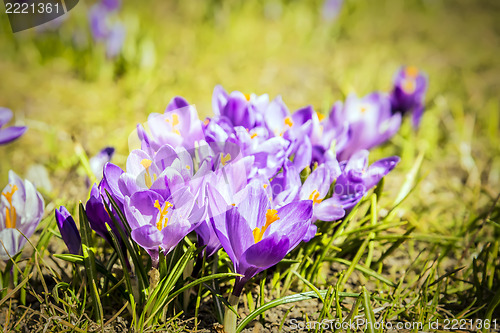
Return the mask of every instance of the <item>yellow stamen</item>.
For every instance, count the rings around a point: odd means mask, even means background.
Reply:
[[[160,215],[156,224],[157,229],[160,231],[167,226],[168,220],[170,220],[166,216],[168,213],[168,209],[173,206],[169,201],[165,202],[163,209],[160,205],[158,200],[156,200],[154,204],[154,207],[158,209]]]
[[[365,113],[367,110],[367,108],[365,107],[361,107],[361,113]]]
[[[416,88],[416,84],[415,80],[410,78],[411,79],[404,79],[402,86],[403,90],[407,93],[410,94],[414,92]]]
[[[221,154],[221,163],[224,167],[227,163],[227,162],[231,160],[231,156],[228,152],[225,157],[222,152]]]
[[[410,77],[414,78],[417,77],[417,76],[419,72],[418,68],[414,66],[407,66],[405,69],[405,74]]]
[[[291,116],[290,118],[289,116],[285,118],[284,123],[290,127],[292,127],[294,123],[293,122],[291,118]]]
[[[247,101],[250,101],[251,97],[250,94],[244,94],[245,97]]]
[[[268,186],[268,184],[263,184],[263,188],[266,189]]]
[[[317,113],[317,114],[319,121],[322,121],[325,117],[325,115],[320,113]]]
[[[164,120],[168,123],[171,124],[171,125],[173,132],[179,135],[180,135],[180,133],[176,128],[176,127],[179,123],[179,118],[177,114],[175,113],[173,113],[172,116],[172,120],[168,119],[168,118]]]
[[[2,192],[2,194],[7,200],[9,204],[10,208],[6,208],[6,220],[5,222],[6,228],[15,228],[16,226],[16,211],[12,204],[12,199],[13,195],[18,189],[19,188],[15,185],[10,184],[11,190],[8,192]]]
[[[254,242],[256,243],[262,240],[263,235],[269,226],[274,222],[280,219],[280,218],[277,214],[277,210],[273,209],[268,209],[266,213],[266,221],[265,225],[261,229],[257,227],[253,230]]]
[[[140,162],[143,167],[144,167],[146,172],[145,177],[145,183],[148,188],[150,188],[152,185],[153,181],[151,180],[151,176],[149,170],[150,167],[152,163],[152,161],[148,159],[144,159]],[[156,174],[153,175],[154,179],[155,181],[156,179]]]
[[[252,140],[254,138],[257,136],[257,133],[254,133],[250,136]]]
[[[313,201],[313,205],[322,202],[322,201],[323,200],[318,198],[320,194],[318,190],[314,190],[310,195],[308,199]]]
[[[209,124],[210,120],[207,118],[206,120],[205,118],[204,124],[205,126]]]
[[[188,165],[186,165],[186,169],[190,170],[190,166]]]
[[[230,204],[233,206],[235,206],[235,203]]]

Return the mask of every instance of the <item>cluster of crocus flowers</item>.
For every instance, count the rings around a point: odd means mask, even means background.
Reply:
[[[204,120],[199,118],[195,108],[180,96],[172,99],[163,114],[151,114],[144,125],[139,124],[136,132],[140,145],[129,154],[125,170],[111,163],[104,165],[102,180],[93,186],[86,210],[91,227],[100,235],[109,240],[107,224],[114,228],[127,222],[131,230],[130,237],[151,255],[153,266],[158,264],[160,253],[167,254],[187,235],[194,231],[198,236],[198,246],[204,246],[204,255],[211,256],[223,247],[233,263],[235,272],[241,274],[232,290],[233,301],[237,300],[246,282],[260,272],[275,265],[303,241],[308,241],[316,235],[316,221],[340,221],[373,187],[397,165],[400,157],[392,156],[368,164],[369,150],[389,140],[399,130],[404,112],[423,106],[423,94],[417,94],[421,80],[408,68],[404,71],[416,84],[414,92],[397,78],[392,94],[375,92],[361,98],[350,94],[346,101],[335,103],[328,115],[319,114],[309,105],[291,113],[279,95],[271,101],[267,95],[245,94],[237,91],[228,93],[219,85],[214,90],[212,106],[214,115]],[[401,84],[408,96],[395,93]],[[108,194],[117,205],[111,209]],[[110,224],[111,216],[119,225]],[[116,207],[124,213],[117,215]]]
[[[24,134],[28,127],[22,126],[17,126],[3,127],[12,119],[13,115],[11,110],[6,108],[0,107],[0,145],[6,144],[11,142],[15,140]]]
[[[20,252],[26,243],[28,238],[32,236],[42,217],[44,212],[44,200],[33,184],[27,180],[23,180],[12,171],[9,171],[9,182],[0,194],[0,259],[4,260],[8,260]]]

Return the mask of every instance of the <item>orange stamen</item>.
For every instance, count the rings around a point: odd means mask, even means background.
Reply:
[[[323,200],[318,198],[320,194],[318,190],[314,190],[310,195],[308,199],[313,201],[313,205],[322,202],[322,201]]]
[[[177,114],[175,113],[173,113],[172,116],[172,120],[168,119],[168,118],[164,120],[168,123],[171,124],[172,129],[176,134],[180,135],[180,133],[176,127],[179,123],[179,118]]]
[[[167,226],[168,220],[170,220],[166,216],[168,213],[168,209],[173,206],[169,201],[165,202],[163,209],[160,205],[158,200],[156,200],[153,207],[157,208],[160,214],[158,221],[156,224],[157,229],[160,231]]]
[[[410,77],[414,78],[417,77],[417,76],[419,72],[418,68],[414,66],[407,66],[405,69],[405,74]]]
[[[221,154],[221,163],[224,167],[231,159],[231,156],[228,152],[225,157],[222,152]]]
[[[280,219],[280,218],[277,214],[277,210],[273,209],[268,209],[266,213],[266,221],[265,225],[261,229],[257,227],[253,230],[254,242],[256,243],[262,240],[263,235],[269,226],[274,222]]]
[[[16,226],[16,211],[12,204],[12,199],[13,195],[18,189],[19,188],[15,185],[10,185],[11,189],[9,192],[2,192],[2,194],[7,200],[9,204],[10,208],[6,208],[6,219],[5,224],[6,228],[15,228]]]
[[[413,93],[414,92],[416,88],[416,84],[414,79],[405,79],[403,82],[402,87],[405,92],[409,94]]]

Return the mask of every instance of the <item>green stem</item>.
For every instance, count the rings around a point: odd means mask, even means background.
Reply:
[[[236,331],[237,315],[236,313],[238,309],[238,305],[240,296],[237,296],[233,294],[231,294],[228,299],[229,305],[233,308],[235,312],[234,312],[229,308],[227,307],[225,312],[224,321],[224,329],[226,333],[235,333]]]

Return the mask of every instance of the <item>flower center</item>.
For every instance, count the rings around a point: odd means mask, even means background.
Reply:
[[[11,189],[9,192],[2,192],[2,194],[7,200],[9,204],[10,208],[6,208],[6,223],[5,221],[6,228],[15,228],[16,226],[16,211],[12,204],[12,199],[13,195],[18,189],[19,188],[15,185],[10,185]]]
[[[406,78],[408,79],[404,79],[402,85],[403,90],[408,94],[412,94],[415,90],[416,88],[416,84],[414,79],[412,78]]]
[[[154,204],[154,207],[158,209],[160,215],[156,224],[157,229],[160,231],[167,226],[168,220],[169,220],[167,216],[166,216],[168,213],[168,209],[173,206],[170,202],[166,201],[163,207],[163,209],[160,205],[158,200],[156,200]]]
[[[180,133],[178,129],[176,129],[176,127],[179,123],[179,119],[177,114],[173,113],[172,116],[172,120],[168,119],[168,118],[164,120],[171,125],[173,132],[177,134],[178,135],[180,135]]]
[[[152,188],[151,187],[154,181],[156,181],[157,177],[157,175],[155,174],[153,174],[153,178],[151,177],[149,169],[152,163],[152,161],[148,159],[143,159],[140,163],[145,169],[145,183],[148,188]]]
[[[320,194],[318,190],[314,190],[310,195],[308,199],[313,201],[313,205],[317,204],[323,202],[321,201],[323,200],[318,198]]]
[[[261,230],[258,226],[253,230],[254,242],[256,243],[262,240],[263,235],[269,226],[274,222],[280,219],[280,218],[277,214],[277,210],[273,209],[268,209],[266,213],[266,221],[265,225],[264,225]]]
[[[290,129],[293,125],[294,124],[290,116],[288,116],[284,119],[284,123],[290,127]]]
[[[220,152],[221,156],[221,162],[222,166],[224,166],[231,160],[231,156],[228,152],[225,157],[222,152],[221,154]]]

